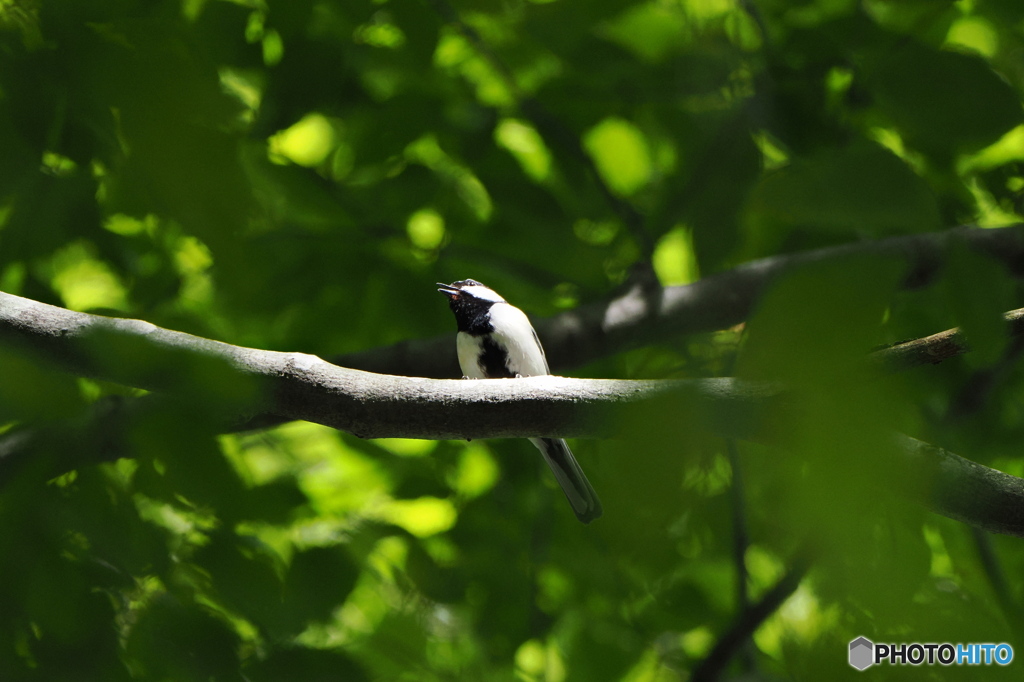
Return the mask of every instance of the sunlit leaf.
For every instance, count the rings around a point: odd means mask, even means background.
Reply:
[[[632,194],[644,186],[651,176],[652,166],[647,143],[642,133],[630,122],[616,118],[608,118],[587,132],[584,139],[588,150],[593,157],[601,174],[612,188],[621,194]]]
[[[656,248],[653,259],[653,264],[660,281],[664,286],[685,284],[698,280],[699,274],[692,245],[692,238],[689,232],[682,228],[677,228],[663,237]]]
[[[287,129],[276,134],[268,140],[269,154],[286,158],[300,165],[313,167],[323,162],[335,147],[335,133],[330,121],[324,116],[317,114],[310,114]]]

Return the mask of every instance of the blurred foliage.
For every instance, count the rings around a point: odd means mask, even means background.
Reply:
[[[1017,0],[548,0],[0,0],[0,289],[73,309],[127,316],[237,344],[331,355],[455,330],[432,282],[477,277],[540,316],[607,296],[647,250],[618,200],[639,210],[662,283],[683,284],[754,258],[965,223],[1004,225],[1024,214],[1024,5]],[[44,485],[25,473],[0,494],[0,680],[683,680],[738,613],[730,489],[735,476],[724,447],[667,405],[643,416],[638,439],[574,445],[604,501],[607,516],[587,528],[577,523],[528,444],[365,441],[306,424],[222,437],[203,413],[246,399],[210,367],[174,370],[210,398],[134,422],[123,436],[133,458],[71,472]],[[905,487],[888,466],[894,427],[1015,475],[1024,475],[1024,373],[1009,360],[998,314],[1020,304],[1019,284],[982,256],[956,248],[941,283],[924,291],[898,292],[900,272],[866,259],[801,272],[778,285],[747,326],[601,360],[583,373],[611,377],[703,376],[723,373],[782,380],[804,390],[800,417],[776,427],[788,450],[743,445],[747,587],[756,600],[784,574],[799,547],[814,546],[812,572],[754,636],[759,678],[845,679],[847,642],[860,634],[879,641],[1013,641],[1024,597],[1024,545],[1006,537],[991,540],[1002,578],[992,576],[968,528],[905,505],[882,481]],[[93,400],[125,388],[62,376],[25,349],[0,348],[0,428],[50,426],[81,419]],[[861,358],[875,344],[926,335],[960,323],[976,353],[888,379],[868,375]],[[875,668],[875,679],[974,679],[975,669]],[[996,366],[1001,373],[975,410],[950,410],[977,373]],[[147,372],[146,353],[128,345],[96,349],[110,362]]]

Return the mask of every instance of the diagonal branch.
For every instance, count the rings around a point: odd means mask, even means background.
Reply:
[[[902,435],[898,439],[903,459],[898,463],[902,470],[896,478],[919,487],[917,492],[904,491],[918,497],[929,509],[939,514],[990,532],[1024,537],[1024,480],[987,467],[930,444]]]
[[[690,678],[691,682],[711,682],[720,679],[722,673],[734,655],[749,639],[761,624],[777,611],[798,588],[808,569],[808,560],[802,557],[761,599],[743,609],[728,630],[719,638],[709,654],[693,668]]]
[[[968,352],[970,348],[964,335],[959,328],[953,328],[925,337],[902,342],[876,351],[871,356],[889,371],[897,371],[929,364],[936,364]],[[1024,309],[1016,309],[1003,314],[1009,337],[1015,339],[1024,338]]]
[[[730,505],[732,514],[732,557],[735,573],[735,583],[736,603],[740,611],[746,611],[750,606],[750,599],[748,581],[749,576],[746,564],[746,554],[749,547],[749,536],[747,528],[745,490],[741,456],[735,439],[726,439],[726,452],[732,474],[729,490]],[[755,661],[750,640],[744,640],[739,646],[739,655],[742,668],[746,673],[755,670]]]
[[[871,255],[871,266],[887,261],[901,262],[905,268],[904,287],[913,289],[932,283],[941,271],[945,249],[955,243],[964,244],[1004,264],[1014,276],[1024,276],[1024,224],[996,229],[960,227],[941,232],[854,243],[756,260],[685,286],[664,287],[654,297],[634,288],[607,300],[588,304],[550,318],[533,320],[553,371],[562,372],[631,349],[676,338],[683,335],[718,331],[745,322],[764,293],[782,276],[809,265],[838,263]],[[460,375],[451,336],[445,335],[330,358],[338,364],[374,372],[429,377],[451,377]],[[897,362],[934,362],[936,357],[901,349]],[[948,348],[955,354],[966,348],[962,345]]]

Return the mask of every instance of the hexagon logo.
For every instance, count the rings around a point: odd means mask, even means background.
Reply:
[[[873,664],[873,653],[874,643],[862,636],[861,636],[849,642],[849,664],[861,672]]]

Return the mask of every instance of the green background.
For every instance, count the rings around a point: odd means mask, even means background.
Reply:
[[[332,356],[443,333],[455,334],[453,320],[433,282],[476,277],[537,317],[607,298],[647,261],[663,285],[685,284],[757,258],[973,223],[988,227],[1018,222],[1024,209],[1024,5],[1017,0],[652,0],[648,2],[483,0],[0,0],[0,290],[72,309],[128,317],[238,345]],[[1015,475],[1024,475],[1024,380],[998,315],[1019,305],[1018,285],[1004,268],[973,252],[955,248],[936,285],[903,292],[900,272],[867,259],[801,271],[773,287],[747,325],[618,354],[574,371],[575,376],[653,378],[729,375],[782,380],[811,396],[797,418],[779,425],[786,449],[740,443],[737,454],[667,410],[639,416],[638,439],[572,443],[605,505],[604,519],[581,526],[528,442],[367,441],[303,422],[240,435],[216,435],[206,418],[235,390],[213,375],[181,378],[207,400],[165,407],[125,433],[133,458],[77,470],[45,484],[25,475],[0,493],[0,680],[686,680],[745,606],[769,591],[812,545],[807,576],[727,670],[753,679],[860,680],[846,662],[848,641],[1014,642],[1023,657],[1024,546],[1018,538],[986,537],[904,501],[878,481],[891,478],[893,428]],[[24,350],[0,347],[0,429],[47,429],[79,420],[97,398],[138,391],[66,375]],[[870,348],[962,325],[973,351],[958,360],[885,377],[869,374],[861,361]],[[1019,660],[1006,669],[874,668],[871,679],[1021,679]],[[997,379],[980,400],[964,393],[988,369]],[[741,573],[733,556],[736,533],[746,534]],[[100,348],[108,362],[150,362]]]

